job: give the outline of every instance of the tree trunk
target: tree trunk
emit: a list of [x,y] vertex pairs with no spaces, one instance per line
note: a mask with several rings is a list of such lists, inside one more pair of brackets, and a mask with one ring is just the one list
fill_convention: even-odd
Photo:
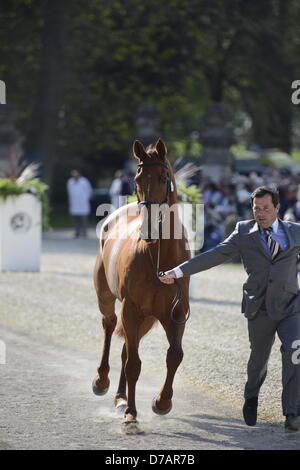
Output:
[[49,192],[51,198],[51,186],[53,174],[53,167],[57,157],[56,153],[58,130],[58,117],[59,111],[62,105],[63,87],[63,64],[64,46],[65,42],[64,37],[64,9],[67,3],[60,0],[49,0],[45,3],[44,16],[44,26],[42,32],[42,47],[40,63],[40,71],[37,86],[36,102],[33,107],[29,131],[27,135],[26,149],[27,153],[34,158],[42,161],[43,179],[49,186]]

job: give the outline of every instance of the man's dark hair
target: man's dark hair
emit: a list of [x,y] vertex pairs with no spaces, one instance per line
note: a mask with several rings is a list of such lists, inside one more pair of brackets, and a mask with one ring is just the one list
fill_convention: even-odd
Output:
[[269,194],[271,196],[274,207],[278,206],[279,200],[279,194],[278,189],[265,186],[261,186],[257,188],[256,188],[251,195],[251,205],[253,206],[254,197],[255,198],[259,198],[264,197],[264,196]]

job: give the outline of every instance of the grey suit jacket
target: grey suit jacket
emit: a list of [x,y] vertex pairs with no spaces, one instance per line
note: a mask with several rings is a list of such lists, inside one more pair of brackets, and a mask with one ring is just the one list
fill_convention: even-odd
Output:
[[275,320],[279,320],[289,315],[300,313],[300,297],[297,276],[297,259],[300,252],[300,224],[289,222],[279,221],[285,230],[289,244],[288,248],[284,251],[280,252],[274,260],[264,247],[259,232],[259,227],[255,220],[239,221],[230,236],[214,248],[195,257],[179,266],[185,277],[223,263],[239,255],[241,258],[248,276],[247,282],[243,286],[242,312],[249,319],[253,318],[264,303],[269,316]]

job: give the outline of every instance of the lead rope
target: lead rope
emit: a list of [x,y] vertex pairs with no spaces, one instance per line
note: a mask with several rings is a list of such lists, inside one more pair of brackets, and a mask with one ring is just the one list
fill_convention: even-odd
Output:
[[[178,280],[176,279],[175,278],[175,282],[177,290],[176,294],[172,301],[172,304],[170,313],[170,317],[173,322],[179,325],[184,324],[186,323],[190,316],[190,307],[189,307],[184,320],[180,321],[176,320],[174,317],[174,311],[176,307],[179,303],[183,301],[183,295],[182,288]],[[161,240],[159,237],[158,242],[158,254],[157,258],[156,267],[155,266],[154,260],[150,248],[148,249],[151,261],[153,267],[156,272],[156,277],[163,276],[164,272],[159,270],[160,258],[160,244]]]
[[150,257],[152,265],[156,273],[157,278],[160,274],[159,266],[160,260],[160,237],[158,240],[158,253],[156,267],[153,258],[153,256],[151,252],[149,245],[148,248],[149,248],[148,250]]

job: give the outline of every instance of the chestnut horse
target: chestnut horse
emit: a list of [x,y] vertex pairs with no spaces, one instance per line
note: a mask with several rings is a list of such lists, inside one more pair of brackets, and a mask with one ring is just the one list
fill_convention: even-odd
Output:
[[[157,396],[153,401],[152,410],[158,414],[166,414],[172,409],[173,382],[176,371],[183,358],[182,339],[184,331],[186,314],[189,309],[188,298],[189,278],[178,279],[174,285],[165,285],[158,280],[158,271],[168,270],[190,258],[184,231],[176,210],[169,211],[169,217],[162,216],[160,211],[176,204],[178,200],[175,181],[171,166],[166,156],[167,150],[163,141],[159,139],[155,145],[146,149],[138,140],[134,142],[133,153],[139,162],[135,177],[136,191],[138,202],[124,206],[113,212],[104,222],[101,228],[99,250],[94,271],[94,280],[104,331],[104,346],[98,374],[93,383],[93,390],[96,395],[104,395],[109,387],[109,355],[111,339],[113,331],[125,338],[122,354],[122,366],[119,384],[114,403],[124,411],[123,428],[127,433],[137,433],[141,431],[136,418],[135,390],[141,367],[138,349],[141,338],[150,330],[157,320],[161,323],[166,333],[169,344],[166,361],[167,371],[165,382]],[[121,309],[118,325],[114,307],[117,298],[121,301]],[[168,236],[162,236],[164,225],[169,224]],[[178,288],[182,294],[180,302],[178,296]]]

